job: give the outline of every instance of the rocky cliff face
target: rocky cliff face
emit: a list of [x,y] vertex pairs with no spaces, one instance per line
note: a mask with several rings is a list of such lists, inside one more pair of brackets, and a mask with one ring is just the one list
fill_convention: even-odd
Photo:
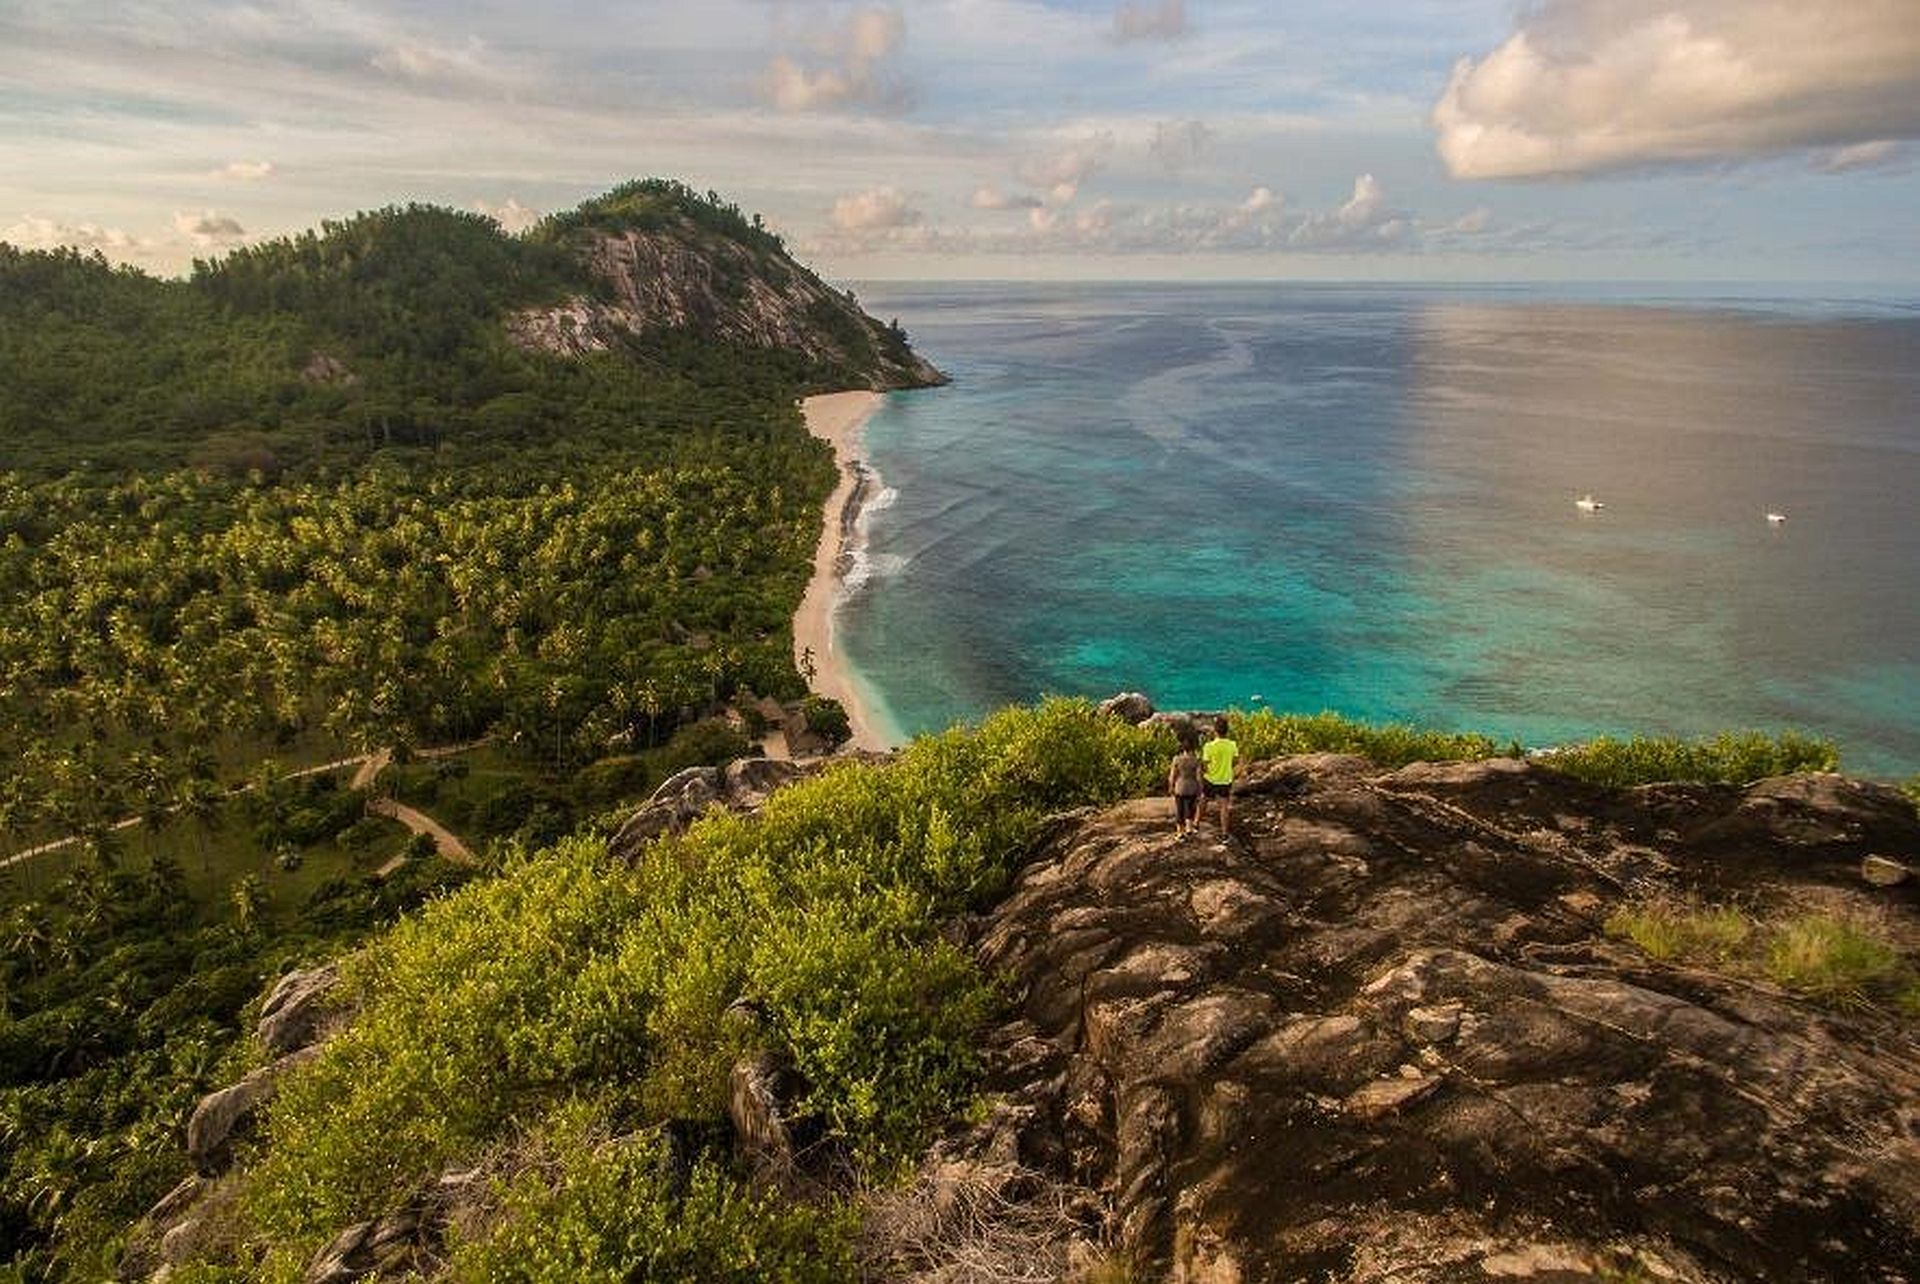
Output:
[[654,330],[688,330],[717,341],[796,354],[818,367],[843,375],[846,385],[882,390],[928,386],[947,382],[944,375],[909,349],[903,336],[865,314],[850,295],[837,292],[783,253],[724,238],[683,218],[664,218],[656,228],[593,232],[577,247],[604,291],[600,297],[578,296],[554,307],[521,311],[508,319],[509,334],[523,347],[569,355],[608,350]]
[[[1738,789],[1670,786],[1603,792],[1518,760],[1382,771],[1359,759],[1323,756],[1256,766],[1236,807],[1233,838],[1175,839],[1165,799],[1064,819],[1001,906],[971,929],[979,959],[1014,986],[1018,1015],[989,1038],[994,1115],[929,1158],[903,1251],[900,1207],[883,1208],[869,1259],[893,1277],[933,1280],[1009,1225],[1025,1260],[1064,1277],[1103,1238],[1146,1277],[1228,1284],[1265,1280],[1903,1280],[1920,1278],[1920,1048],[1911,1014],[1817,1006],[1764,981],[1658,963],[1602,926],[1629,899],[1654,894],[1875,915],[1912,958],[1920,936],[1914,889],[1863,883],[1861,858],[1878,852],[1910,865],[1920,846],[1914,809],[1890,789],[1809,776]],[[968,1225],[929,1232],[929,1205],[963,1209]]]

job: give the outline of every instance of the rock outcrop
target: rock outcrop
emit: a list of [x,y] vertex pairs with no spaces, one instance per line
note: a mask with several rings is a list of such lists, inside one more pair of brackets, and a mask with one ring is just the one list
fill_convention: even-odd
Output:
[[320,1038],[329,1013],[328,998],[338,983],[339,973],[336,964],[327,964],[317,968],[290,972],[278,981],[263,1002],[256,1035],[269,1054],[280,1056],[308,1046]]
[[231,1161],[231,1142],[253,1119],[260,1107],[272,1099],[282,1079],[318,1056],[318,1046],[301,1049],[247,1074],[237,1083],[201,1098],[189,1119],[186,1131],[186,1148],[198,1174],[211,1176],[225,1171]]
[[[1868,888],[1858,872],[1868,853],[1910,862],[1920,849],[1915,810],[1893,791],[1829,776],[1763,782],[1750,788],[1667,786],[1607,792],[1520,760],[1379,770],[1361,759],[1324,755],[1257,765],[1243,783],[1232,838],[1175,839],[1164,799],[1062,821],[1001,905],[971,928],[980,961],[1016,986],[1016,1016],[989,1038],[991,1118],[930,1157],[922,1182],[960,1171],[959,1188],[1014,1169],[1052,1205],[1103,1207],[1107,1242],[1144,1277],[1179,1281],[1601,1279],[1893,1281],[1920,1278],[1920,1043],[1910,1016],[1819,1007],[1763,981],[1658,963],[1603,930],[1610,912],[1630,898],[1657,892],[1878,913],[1911,957],[1920,938],[1913,887]],[[1084,1249],[1084,1225],[1056,1217],[1052,1243],[1022,1250],[1062,1264]],[[910,1278],[949,1278],[922,1254]]]
[[603,291],[602,297],[577,296],[552,307],[525,310],[508,318],[508,334],[523,348],[574,356],[616,348],[654,330],[687,330],[720,342],[799,355],[820,369],[838,371],[847,386],[881,390],[931,386],[947,382],[945,375],[911,351],[902,335],[864,314],[851,295],[838,292],[782,252],[724,237],[681,216],[661,215],[651,227],[598,232],[586,237],[579,249]]
[[659,785],[646,803],[627,820],[608,842],[609,853],[625,861],[635,861],[649,843],[664,834],[679,832],[713,807],[746,812],[757,810],[771,792],[810,773],[810,769],[791,762],[761,758],[742,758],[721,767],[691,767],[673,775]]

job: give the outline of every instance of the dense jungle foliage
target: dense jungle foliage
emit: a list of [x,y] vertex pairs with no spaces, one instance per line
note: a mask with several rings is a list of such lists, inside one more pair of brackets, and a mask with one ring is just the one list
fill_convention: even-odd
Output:
[[[547,841],[683,763],[741,747],[700,720],[741,690],[797,698],[789,632],[834,474],[830,451],[803,431],[795,398],[863,379],[792,353],[737,348],[696,333],[656,331],[583,359],[520,350],[506,336],[509,313],[601,291],[578,253],[592,233],[668,227],[725,258],[800,273],[755,219],[673,182],[634,182],[521,238],[478,216],[427,206],[389,207],[199,264],[186,280],[160,280],[70,251],[26,252],[0,243],[0,761],[0,858],[56,838],[79,842],[0,871],[9,952],[0,968],[0,1102],[8,1159],[0,1179],[0,1258],[18,1278],[95,1278],[116,1235],[180,1173],[180,1114],[234,1052],[243,1010],[283,965],[349,944],[459,874],[419,860],[385,883],[368,877],[405,833],[362,834],[363,797],[343,791],[262,820],[283,770],[374,750],[489,740],[489,795],[467,800],[474,833]],[[275,864],[311,837],[327,873],[283,878]],[[179,859],[196,835],[212,835],[206,859]]]

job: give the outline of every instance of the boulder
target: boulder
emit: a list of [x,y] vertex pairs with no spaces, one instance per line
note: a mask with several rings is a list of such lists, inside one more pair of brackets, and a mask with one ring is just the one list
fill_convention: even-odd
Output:
[[704,785],[711,794],[716,794],[721,790],[723,782],[722,769],[710,766],[692,766],[684,769],[670,776],[661,783],[649,797],[649,804],[677,800],[693,786]]
[[759,757],[744,757],[729,763],[723,771],[722,787],[726,802],[731,807],[747,810],[756,809],[773,792],[806,774],[805,769],[789,762]]
[[204,1097],[196,1106],[187,1124],[186,1147],[197,1172],[208,1177],[222,1172],[231,1162],[231,1142],[251,1120],[260,1105],[271,1099],[284,1076],[313,1059],[321,1050],[316,1046],[310,1046],[250,1073],[238,1083]]
[[315,1041],[327,1014],[327,998],[339,981],[337,965],[329,964],[318,968],[288,973],[273,987],[263,1005],[256,1034],[270,1055],[279,1056],[299,1050]]
[[757,1172],[782,1181],[794,1174],[796,1164],[795,1145],[788,1117],[801,1088],[800,1080],[777,1056],[763,1051],[737,1061],[730,1070],[726,1115],[733,1127],[736,1149]]
[[1878,887],[1894,887],[1905,883],[1910,875],[1910,870],[1905,864],[1888,857],[1876,854],[1871,854],[1863,858],[1861,869],[1861,877],[1867,884]]
[[348,1227],[316,1255],[309,1265],[304,1277],[305,1284],[347,1284],[371,1276],[402,1273],[413,1267],[423,1230],[423,1219],[417,1211],[404,1210]]
[[1128,692],[1116,695],[1101,702],[1098,707],[1100,714],[1115,717],[1130,724],[1139,725],[1154,717],[1155,708],[1148,696],[1138,692]]
[[723,767],[697,766],[680,771],[661,783],[642,807],[624,822],[609,841],[609,853],[630,863],[637,860],[651,842],[665,834],[680,832],[715,805],[742,812],[756,811],[770,794],[817,769],[755,755],[734,760]]

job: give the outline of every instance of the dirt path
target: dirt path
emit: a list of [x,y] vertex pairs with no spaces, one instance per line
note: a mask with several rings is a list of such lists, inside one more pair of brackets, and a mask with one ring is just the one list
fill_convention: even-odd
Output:
[[[460,863],[474,864],[474,855],[459,838],[434,819],[415,809],[388,798],[379,798],[371,801],[368,808],[371,812],[394,819],[416,834],[426,834],[435,840],[438,853],[442,858]],[[405,857],[397,857],[379,870],[383,876],[404,861]]]
[[[376,800],[369,805],[370,810],[397,820],[414,833],[427,833],[434,838],[442,856],[469,863],[473,862],[473,855],[460,839],[424,813],[386,800]],[[392,750],[383,748],[376,753],[337,760],[285,773],[285,779],[299,779],[352,767],[356,768],[348,786],[355,790],[367,791],[392,760]],[[82,839],[76,835],[47,842],[0,858],[0,870],[78,844]],[[476,748],[486,742],[482,740],[421,750],[415,755],[424,758],[448,757]],[[117,822],[110,827],[119,832],[142,824],[142,818],[132,817]],[[229,788],[228,797],[236,796],[254,788],[249,783]],[[381,873],[390,872],[384,866]]]

